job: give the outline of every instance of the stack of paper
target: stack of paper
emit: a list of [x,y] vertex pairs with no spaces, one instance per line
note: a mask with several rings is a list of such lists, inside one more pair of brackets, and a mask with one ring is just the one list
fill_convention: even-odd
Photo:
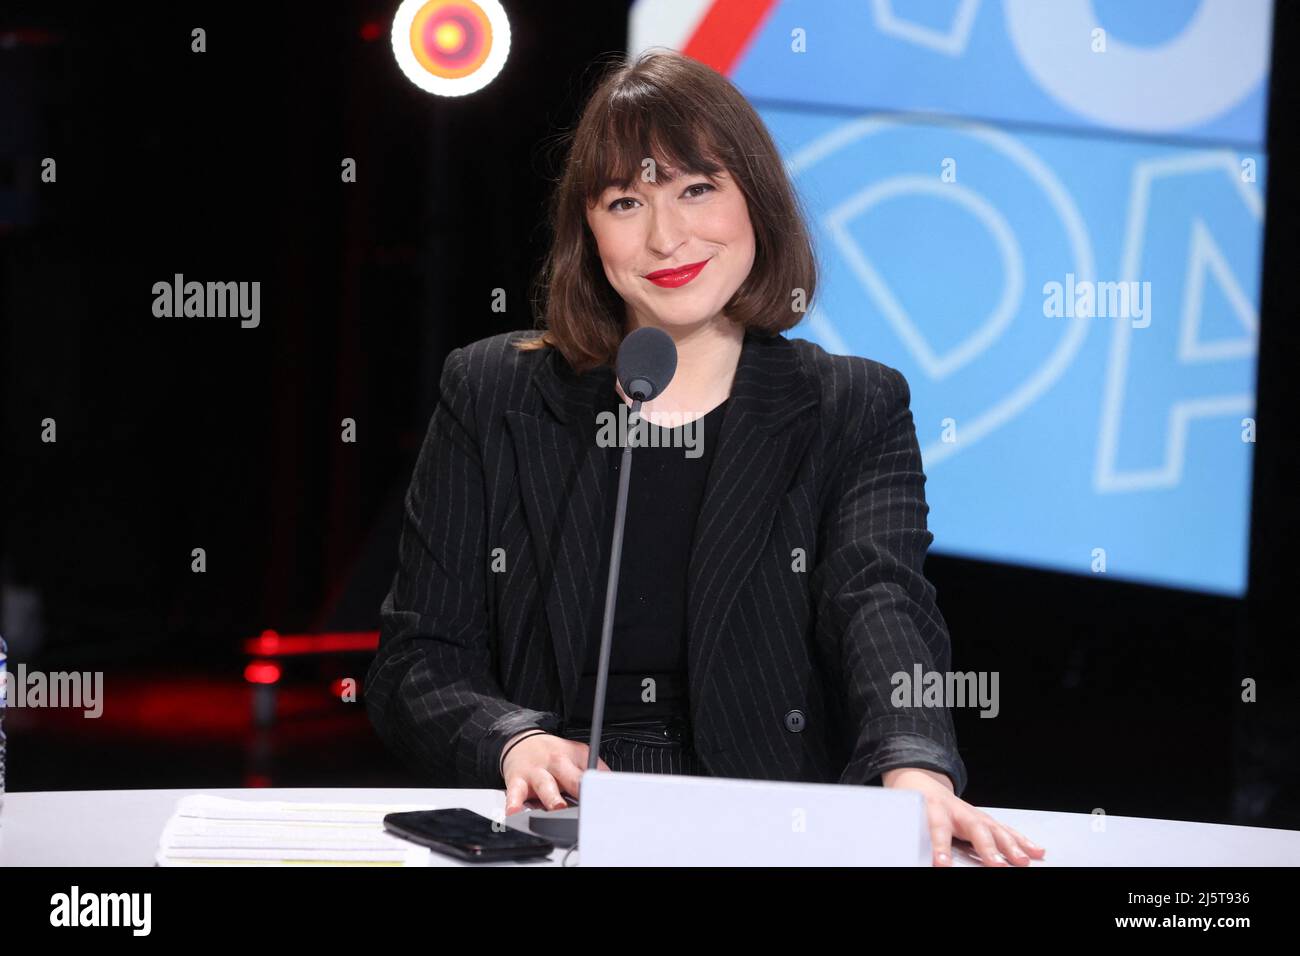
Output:
[[155,859],[158,866],[264,865],[428,866],[430,850],[385,832],[382,821],[389,812],[434,809],[426,805],[390,805],[240,800],[204,795],[182,797],[164,829]]

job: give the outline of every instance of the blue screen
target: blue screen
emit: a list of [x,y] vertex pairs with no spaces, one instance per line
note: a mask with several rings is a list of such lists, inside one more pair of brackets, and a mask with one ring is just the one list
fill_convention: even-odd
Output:
[[812,309],[790,336],[809,338],[832,352],[869,357],[901,370],[909,381],[937,552],[1240,596],[1246,588],[1258,312],[1267,157],[1264,148],[1271,8],[1265,0],[784,0],[773,5],[728,72],[769,126],[808,212],[823,272]]

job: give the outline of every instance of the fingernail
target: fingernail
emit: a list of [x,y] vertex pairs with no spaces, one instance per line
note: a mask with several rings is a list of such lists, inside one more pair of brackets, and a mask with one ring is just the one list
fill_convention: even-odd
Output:
[[999,852],[995,852],[992,856],[993,859],[1001,863],[1007,863],[1007,861],[1003,855]]
[[948,865],[950,861],[950,856],[946,853],[942,852],[938,854],[937,858],[940,865]]

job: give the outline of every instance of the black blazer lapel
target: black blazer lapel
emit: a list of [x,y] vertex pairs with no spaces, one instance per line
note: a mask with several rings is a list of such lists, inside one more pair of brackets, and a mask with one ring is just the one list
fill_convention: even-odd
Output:
[[545,398],[550,414],[535,415],[513,410],[505,413],[515,450],[525,517],[529,529],[561,686],[564,718],[568,720],[578,687],[588,641],[599,637],[588,634],[597,588],[606,578],[594,565],[603,551],[601,539],[608,480],[607,451],[596,445],[596,416],[600,399],[614,392],[613,369],[600,368],[581,376],[574,376],[552,348],[546,351],[533,378]]
[[704,698],[708,668],[736,594],[750,573],[766,543],[782,495],[787,491],[815,433],[817,392],[802,369],[795,348],[783,338],[750,335],[746,337],[697,522],[688,577],[687,614],[689,683],[692,722],[699,727],[700,703]]

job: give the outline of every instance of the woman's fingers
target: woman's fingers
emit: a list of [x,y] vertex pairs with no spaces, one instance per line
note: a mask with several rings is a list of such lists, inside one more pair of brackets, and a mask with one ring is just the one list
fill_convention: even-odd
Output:
[[981,821],[977,820],[967,828],[967,840],[972,843],[983,865],[998,867],[1011,865],[999,851],[990,826]]
[[952,830],[950,813],[941,805],[936,802],[929,806],[930,828],[934,866],[952,866],[951,850]]
[[948,809],[941,801],[926,799],[926,806],[932,846],[933,866],[951,866],[952,817]]
[[[555,739],[544,739],[544,735],[537,735],[536,744],[531,739],[519,744],[507,760],[506,815],[520,812],[528,800],[533,799],[547,810],[563,809],[568,806],[564,793],[578,797],[589,751],[586,744],[566,740],[557,746]],[[597,769],[609,771],[609,765],[598,759]]]
[[531,791],[527,780],[522,776],[516,776],[509,781],[506,790],[505,816],[521,811],[524,801],[528,799]]
[[562,809],[567,808],[567,803],[561,795],[556,781],[552,775],[545,769],[537,767],[530,772],[528,779],[534,793],[545,808],[549,810]]
[[1045,854],[1045,849],[1039,846],[1017,831],[1009,827],[1005,827],[1013,836],[1019,844],[1023,852],[1032,857],[1041,859]]
[[988,851],[973,840],[982,861],[987,865],[999,866],[1003,865],[1028,866],[1032,857],[1041,858],[1045,855],[1044,849],[1037,846],[1015,830],[998,822],[985,814],[981,814],[971,825],[975,832],[983,831],[989,835],[992,845]]
[[1003,825],[985,813],[956,797],[949,791],[936,794],[933,784],[909,779],[905,784],[901,776],[894,779],[898,786],[910,786],[926,795],[925,805],[935,866],[952,866],[952,842],[954,838],[969,842],[984,866],[1029,866],[1032,857],[1043,858],[1045,851],[1011,828]]
[[1019,841],[1016,836],[1009,828],[995,823],[992,827],[994,837],[1005,859],[1009,860],[1014,865],[1025,866],[1029,865],[1029,857],[1021,848]]
[[585,766],[585,760],[580,767],[572,758],[570,754],[560,752],[552,753],[547,769],[565,792],[575,797],[579,795],[581,776]]

